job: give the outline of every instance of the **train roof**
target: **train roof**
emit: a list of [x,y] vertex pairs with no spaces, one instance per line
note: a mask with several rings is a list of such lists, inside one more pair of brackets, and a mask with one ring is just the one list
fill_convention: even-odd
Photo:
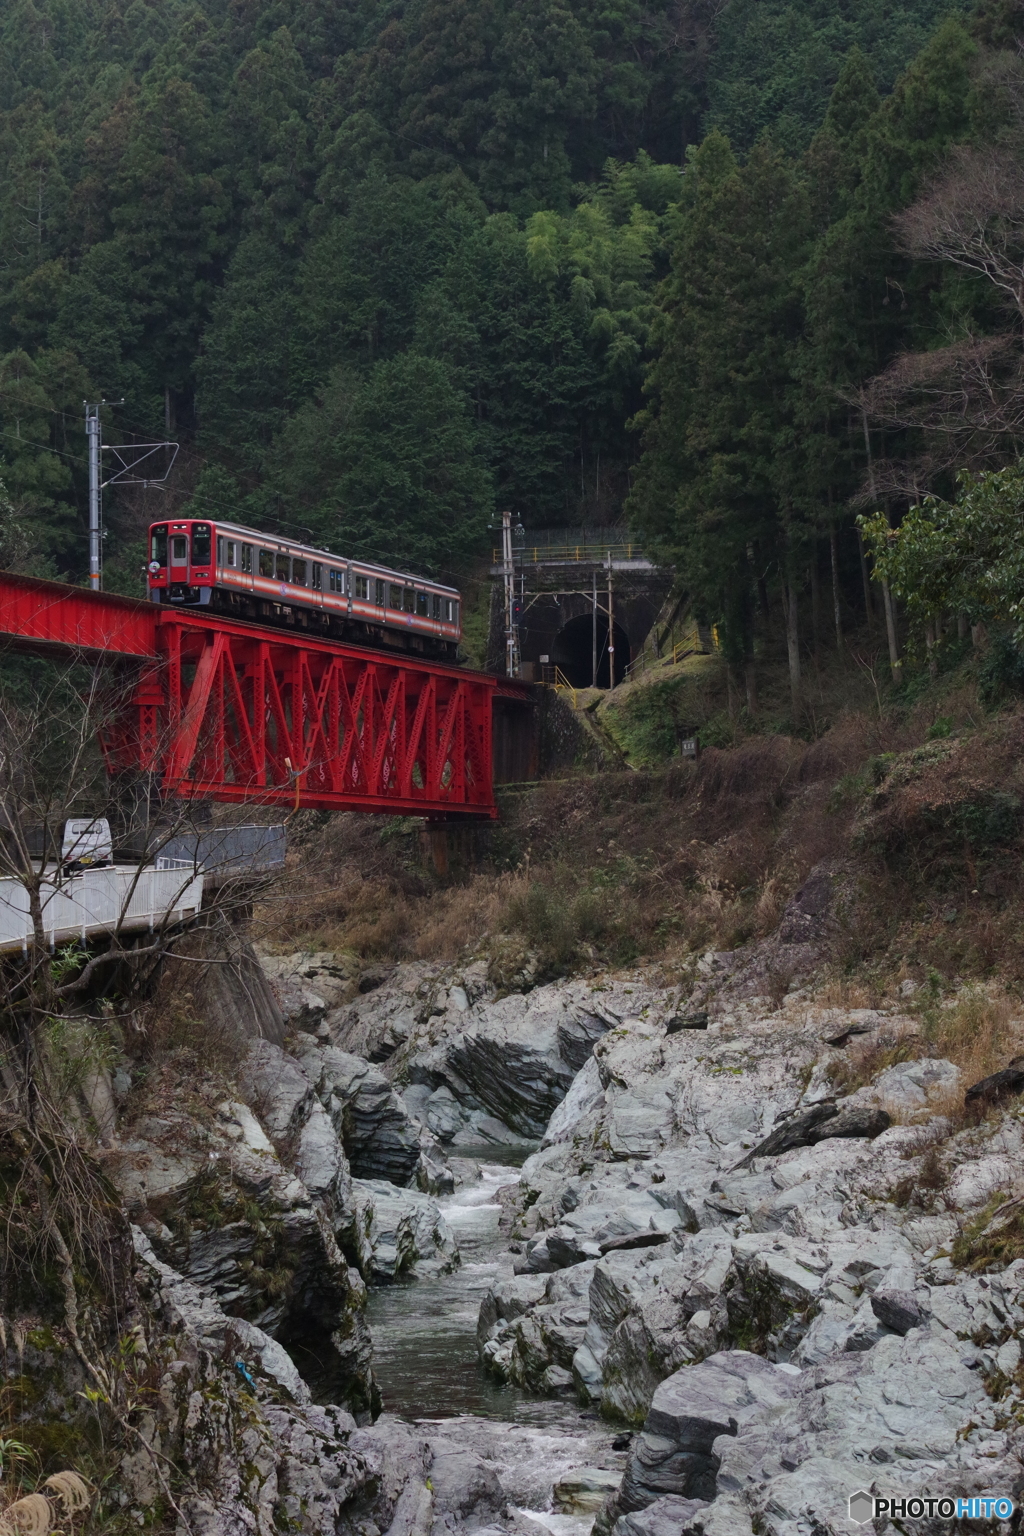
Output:
[[191,518],[185,519],[163,518],[154,520],[154,524],[177,521],[206,521],[220,529],[225,529],[259,542],[285,544],[298,547],[327,561],[355,565],[374,574],[406,582],[422,582],[461,599],[460,590],[430,578],[386,567],[361,559],[353,559],[312,546],[307,546],[300,541],[235,524],[215,518]]

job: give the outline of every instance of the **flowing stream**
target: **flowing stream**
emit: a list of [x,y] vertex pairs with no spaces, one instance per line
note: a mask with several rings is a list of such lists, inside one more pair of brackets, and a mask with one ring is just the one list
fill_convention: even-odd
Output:
[[460,1419],[467,1443],[495,1467],[513,1503],[559,1536],[587,1536],[594,1516],[557,1513],[552,1507],[552,1486],[568,1472],[588,1465],[621,1471],[626,1456],[610,1447],[616,1432],[569,1399],[543,1399],[497,1381],[481,1370],[476,1349],[476,1325],[481,1300],[495,1278],[512,1274],[512,1257],[499,1231],[498,1189],[519,1181],[518,1167],[482,1162],[478,1182],[468,1181],[438,1203],[460,1246],[462,1264],[452,1275],[371,1289],[367,1313],[374,1341],[374,1369],[383,1394],[385,1410],[411,1421],[449,1420]]

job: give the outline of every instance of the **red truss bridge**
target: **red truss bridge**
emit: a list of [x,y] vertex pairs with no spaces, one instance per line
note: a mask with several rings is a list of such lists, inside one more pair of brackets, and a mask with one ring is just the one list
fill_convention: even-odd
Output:
[[434,819],[496,817],[493,787],[493,719],[496,698],[527,703],[530,688],[518,682],[431,661],[333,642],[296,631],[254,626],[194,608],[172,608],[0,571],[0,646],[109,663],[113,680],[100,738],[109,773],[155,773],[164,793],[182,797],[424,816]]

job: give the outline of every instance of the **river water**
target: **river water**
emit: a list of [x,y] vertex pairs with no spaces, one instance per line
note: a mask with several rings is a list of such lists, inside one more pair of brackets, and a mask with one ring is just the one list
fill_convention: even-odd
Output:
[[511,1165],[485,1164],[450,1196],[438,1202],[459,1243],[462,1264],[452,1275],[371,1289],[367,1313],[374,1342],[374,1367],[387,1411],[411,1421],[445,1420],[449,1434],[456,1419],[462,1422],[467,1443],[495,1467],[513,1503],[559,1536],[587,1536],[594,1517],[559,1513],[552,1508],[552,1487],[564,1474],[586,1465],[621,1470],[626,1456],[610,1447],[615,1431],[571,1400],[539,1398],[496,1381],[482,1370],[477,1357],[476,1326],[481,1299],[496,1278],[512,1274],[512,1258],[499,1232],[498,1188],[519,1181],[519,1169]]

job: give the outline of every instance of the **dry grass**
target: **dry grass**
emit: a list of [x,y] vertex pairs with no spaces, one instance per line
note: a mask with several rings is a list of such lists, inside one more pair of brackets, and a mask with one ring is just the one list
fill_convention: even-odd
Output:
[[812,1002],[823,1008],[848,1010],[871,1009],[879,1007],[883,999],[877,980],[863,976],[853,977],[833,972],[813,993]]
[[[964,986],[954,997],[943,1002],[931,995],[920,1005],[909,1004],[910,1017],[863,1039],[853,1037],[831,1074],[838,1092],[846,1094],[873,1082],[889,1067],[925,1056],[948,1060],[960,1068],[960,1079],[954,1089],[932,1091],[926,1107],[910,1111],[886,1104],[895,1123],[930,1123],[940,1127],[942,1140],[969,1125],[975,1125],[987,1112],[984,1106],[965,1107],[965,1091],[975,1082],[1005,1067],[1012,1058],[1024,1051],[1024,1018],[1019,1000],[996,985]],[[816,1005],[843,1006],[838,984],[815,993]],[[868,1005],[862,992],[853,1006],[875,1006],[893,1002],[891,997],[878,996]]]
[[968,986],[961,991],[950,1006],[931,1011],[925,1017],[925,1034],[931,1048],[937,1056],[953,1061],[961,1070],[964,1088],[1005,1066],[1010,1059],[1024,1051],[1024,1021],[1019,1000],[997,987]]
[[818,862],[841,859],[849,870],[833,940],[836,1006],[873,1006],[887,993],[893,975],[922,982],[934,972],[943,991],[963,980],[999,977],[1024,988],[1024,906],[1018,893],[1021,840],[1007,795],[1024,794],[1024,711],[983,717],[972,685],[960,678],[911,705],[836,708],[832,725],[812,741],[762,734],[661,770],[578,774],[501,796],[498,826],[453,846],[451,873],[440,879],[425,854],[418,822],[303,812],[293,820],[288,873],[257,910],[254,933],[272,948],[349,951],[367,964],[406,959],[453,961],[492,949],[501,934],[541,952],[541,974],[649,961],[681,976],[695,953],[751,943],[773,932],[789,898]]

